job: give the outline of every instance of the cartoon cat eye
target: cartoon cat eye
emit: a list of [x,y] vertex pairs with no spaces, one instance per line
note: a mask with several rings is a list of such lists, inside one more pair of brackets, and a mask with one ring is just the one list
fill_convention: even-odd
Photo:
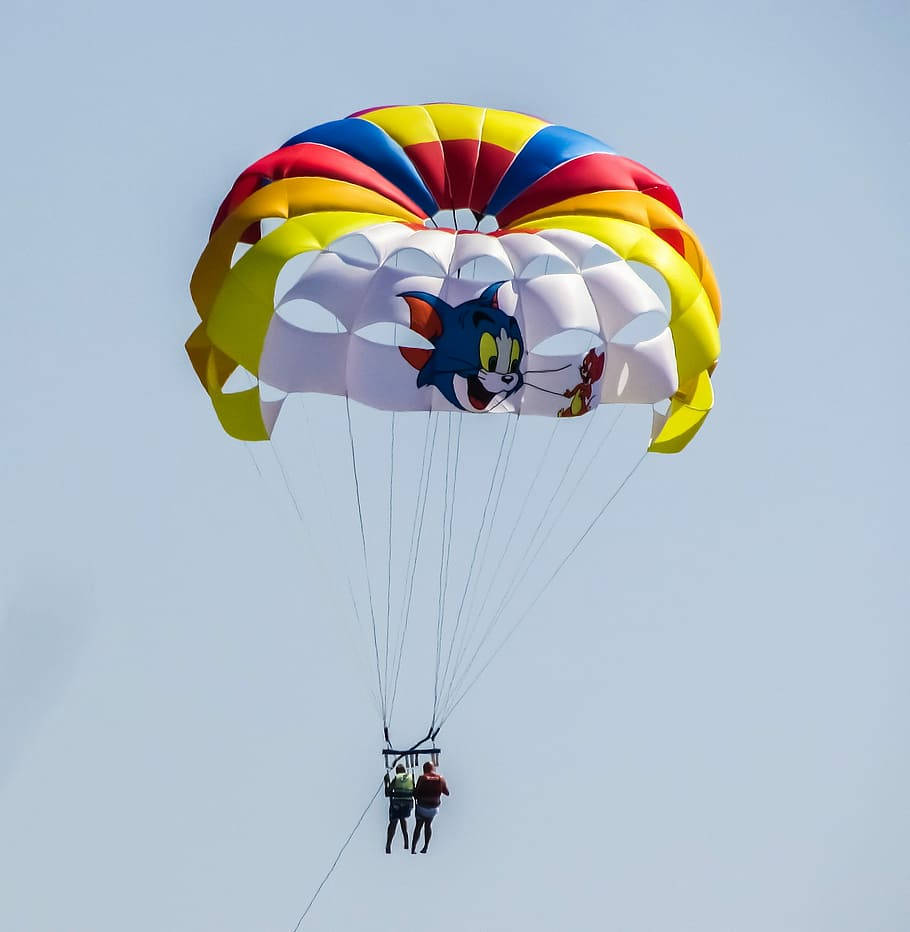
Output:
[[482,368],[489,372],[495,371],[498,360],[498,350],[496,342],[492,334],[485,332],[481,336],[479,346],[479,350],[480,364]]

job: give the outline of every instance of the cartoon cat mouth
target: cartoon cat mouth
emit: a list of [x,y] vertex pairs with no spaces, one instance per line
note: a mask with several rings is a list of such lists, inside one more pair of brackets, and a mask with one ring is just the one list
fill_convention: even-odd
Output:
[[485,410],[496,394],[488,391],[482,384],[478,376],[469,376],[466,378],[468,399],[473,407],[477,410]]

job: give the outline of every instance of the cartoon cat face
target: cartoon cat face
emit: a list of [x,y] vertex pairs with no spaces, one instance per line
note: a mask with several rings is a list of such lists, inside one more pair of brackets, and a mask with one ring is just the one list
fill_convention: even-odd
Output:
[[517,321],[498,307],[496,295],[503,281],[491,285],[478,297],[453,307],[441,299],[425,292],[408,292],[401,294],[411,309],[411,328],[426,337],[434,346],[433,350],[400,348],[404,358],[418,370],[417,386],[434,385],[452,405],[466,411],[488,412],[523,386],[523,377],[519,367],[524,355],[524,343]]

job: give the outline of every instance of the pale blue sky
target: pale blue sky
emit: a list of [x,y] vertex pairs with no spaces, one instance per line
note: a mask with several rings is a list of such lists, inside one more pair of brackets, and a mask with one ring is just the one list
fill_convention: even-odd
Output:
[[[906,434],[902,421],[908,339],[908,14],[901,3],[730,4],[284,3],[33,4],[12,0],[0,39],[4,102],[3,332],[5,373],[0,474],[5,532],[0,550],[0,928],[14,932],[188,932],[290,929],[379,778],[377,724],[332,589],[324,585],[281,487],[256,473],[246,449],[221,435],[181,347],[195,320],[186,285],[215,209],[235,174],[304,127],[374,104],[447,99],[530,111],[594,134],[670,179],[714,263],[726,304],[715,413],[683,457],[649,457],[602,525],[447,727],[444,764],[454,792],[439,818],[430,858],[382,856],[383,810],[372,810],[304,928],[377,930],[420,922],[442,932],[574,929],[626,932],[901,932],[910,926],[910,854]],[[592,620],[583,607],[604,598],[610,613]]]

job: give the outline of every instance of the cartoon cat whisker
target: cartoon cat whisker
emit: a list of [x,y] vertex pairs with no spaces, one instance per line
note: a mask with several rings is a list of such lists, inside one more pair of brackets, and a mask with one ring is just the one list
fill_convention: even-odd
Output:
[[567,364],[558,368],[548,369],[540,369],[536,370],[528,369],[525,374],[536,374],[558,372],[563,371],[566,369],[572,368],[572,364]]
[[525,380],[524,385],[531,388],[547,393],[555,395],[561,397],[566,397],[564,393],[547,389],[533,384]]

